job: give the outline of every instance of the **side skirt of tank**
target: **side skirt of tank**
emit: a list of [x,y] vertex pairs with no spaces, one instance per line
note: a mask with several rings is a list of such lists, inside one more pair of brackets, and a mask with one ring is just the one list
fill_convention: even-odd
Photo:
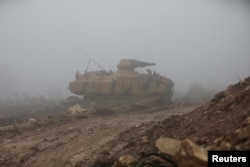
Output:
[[83,102],[86,107],[104,108],[111,108],[118,107],[126,105],[129,105],[134,103],[140,99],[137,97],[119,96],[91,96],[89,97],[85,97],[83,98]]
[[156,96],[144,97],[118,96],[92,96],[88,97],[84,97],[83,99],[83,102],[84,106],[94,108],[113,108],[120,107],[137,103],[147,103],[156,102],[160,104],[161,103],[168,103],[171,101],[167,96],[167,98]]

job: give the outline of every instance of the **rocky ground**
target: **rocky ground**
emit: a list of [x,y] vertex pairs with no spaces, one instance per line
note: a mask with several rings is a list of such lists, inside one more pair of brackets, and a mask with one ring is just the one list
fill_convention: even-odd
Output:
[[0,129],[0,148],[1,152],[0,159],[0,166],[80,166],[89,166],[93,165],[98,154],[106,150],[111,151],[111,147],[114,152],[124,148],[122,147],[127,143],[126,139],[123,144],[109,143],[121,134],[130,133],[132,136],[136,129],[140,131],[135,133],[140,134],[145,132],[148,128],[156,123],[156,120],[161,120],[173,114],[182,114],[190,111],[195,107],[176,107],[178,108],[168,109],[160,111],[150,112],[147,110],[136,112],[114,113],[110,115],[94,115],[90,117],[85,117],[78,115],[63,116],[37,121],[39,120],[30,120],[21,124],[16,123],[10,126],[2,126]]
[[85,109],[80,105],[76,105],[71,102],[79,100],[70,98],[62,102],[49,101],[45,99],[30,99],[18,103],[10,102],[1,103],[0,108],[0,166],[55,166],[78,167],[92,166],[97,167],[114,166],[112,167],[135,166],[142,167],[150,164],[156,166],[207,166],[206,158],[207,150],[250,150],[250,77],[246,79],[234,85],[230,85],[227,90],[219,93],[209,102],[203,105],[194,105],[174,104],[166,106],[150,106],[152,107],[132,106],[121,111],[101,109],[97,110],[89,109]]
[[[128,162],[136,161],[136,163],[142,162],[155,162],[155,166],[159,165],[172,166],[186,167],[189,166],[196,167],[207,166],[207,150],[236,150],[241,151],[250,150],[250,77],[245,79],[234,85],[230,85],[226,90],[219,93],[209,102],[184,115],[173,115],[159,122],[147,129],[144,133],[131,138],[130,134],[121,134],[114,142],[124,141],[124,138],[128,140],[127,144],[123,149],[113,155],[117,156],[117,153],[122,159],[124,155],[128,155],[132,157]],[[170,156],[171,156],[175,163],[168,164],[166,160],[159,155],[143,160],[143,155],[151,153],[158,153],[160,152]],[[120,158],[120,161],[116,158],[117,162],[121,162],[123,164],[127,162]]]

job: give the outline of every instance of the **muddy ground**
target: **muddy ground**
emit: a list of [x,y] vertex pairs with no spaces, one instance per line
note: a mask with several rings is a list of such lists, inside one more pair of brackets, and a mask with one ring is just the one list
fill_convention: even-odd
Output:
[[155,124],[159,121],[164,119],[174,114],[184,114],[194,109],[196,106],[188,106],[184,107],[177,105],[169,108],[165,107],[160,110],[156,109],[145,109],[134,112],[113,113],[109,115],[100,115],[96,114],[89,117],[69,116],[71,117],[61,116],[38,120],[23,121],[17,122],[7,126],[2,126],[0,129],[0,148],[1,152],[0,159],[0,166],[50,166],[92,166],[95,162],[99,154],[106,150],[110,153],[120,152],[128,141],[126,138],[123,142],[122,139],[117,142],[109,143],[113,140],[117,138],[122,134],[128,134],[132,139],[137,135],[143,134],[147,129]]
[[58,102],[45,101],[47,99],[28,99],[29,102],[11,103],[2,103],[0,117],[0,166],[11,166],[15,167],[24,166],[31,167],[48,166],[85,167],[92,166],[92,167],[111,166],[120,156],[129,155],[138,158],[141,153],[159,152],[155,146],[155,141],[161,137],[169,137],[176,140],[181,140],[188,139],[197,144],[198,146],[207,150],[250,150],[250,77],[234,85],[229,85],[228,89],[217,94],[212,100],[201,105],[183,104],[174,104],[162,106],[153,106],[147,107],[139,106],[135,106],[122,110],[86,110],[68,113],[67,108],[73,105],[70,101]]

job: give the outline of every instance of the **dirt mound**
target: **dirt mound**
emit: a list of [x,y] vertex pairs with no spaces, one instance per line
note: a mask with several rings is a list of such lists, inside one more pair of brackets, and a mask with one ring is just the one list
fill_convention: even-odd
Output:
[[121,151],[114,153],[118,157],[124,155],[131,155],[135,157],[139,157],[143,154],[153,152],[159,152],[155,145],[156,140],[162,137],[167,137],[179,140],[188,141],[187,144],[194,145],[190,142],[193,142],[202,148],[209,150],[250,150],[250,77],[245,79],[234,85],[230,85],[226,90],[216,94],[212,100],[206,104],[197,108],[191,112],[184,115],[174,115],[169,117],[164,120],[157,123],[149,128],[144,134],[136,135],[140,129],[135,130],[132,132],[120,134],[119,138],[111,142],[120,144],[120,141],[128,141]]
[[[224,138],[233,146],[232,149],[237,149],[233,138],[229,139],[226,139],[226,136],[229,136],[233,133],[237,132],[239,128],[246,126],[246,123],[249,118],[250,114],[250,76],[244,80],[234,85],[230,85],[225,91],[219,93],[208,103],[185,115],[181,116],[172,116],[161,122],[150,129],[144,134],[150,137],[153,141],[161,136],[165,136],[180,139],[190,138],[192,140],[201,145],[207,146],[213,144],[218,144]],[[248,149],[250,149],[250,145],[248,145]]]

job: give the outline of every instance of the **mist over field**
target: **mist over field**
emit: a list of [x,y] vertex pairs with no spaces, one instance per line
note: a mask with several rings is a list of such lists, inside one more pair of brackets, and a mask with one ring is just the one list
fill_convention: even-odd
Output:
[[[89,0],[81,1],[75,0],[71,1],[61,0],[26,0],[22,1],[12,0],[1,0],[0,5],[0,98],[27,95],[37,96],[35,95],[50,96],[56,95],[69,96],[68,83],[75,79],[75,73],[78,69],[82,74],[87,66],[89,59],[75,48],[79,48],[85,53],[100,64],[107,70],[116,71],[119,60],[123,58],[131,58],[156,63],[156,66],[150,67],[162,75],[172,79],[175,83],[175,91],[186,91],[195,84],[212,91],[225,89],[229,84],[233,84],[250,75],[250,1],[213,1],[195,1],[157,1],[141,0],[117,1],[109,0],[105,1]],[[102,70],[92,62],[88,70]],[[146,69],[137,69],[142,72]]]

